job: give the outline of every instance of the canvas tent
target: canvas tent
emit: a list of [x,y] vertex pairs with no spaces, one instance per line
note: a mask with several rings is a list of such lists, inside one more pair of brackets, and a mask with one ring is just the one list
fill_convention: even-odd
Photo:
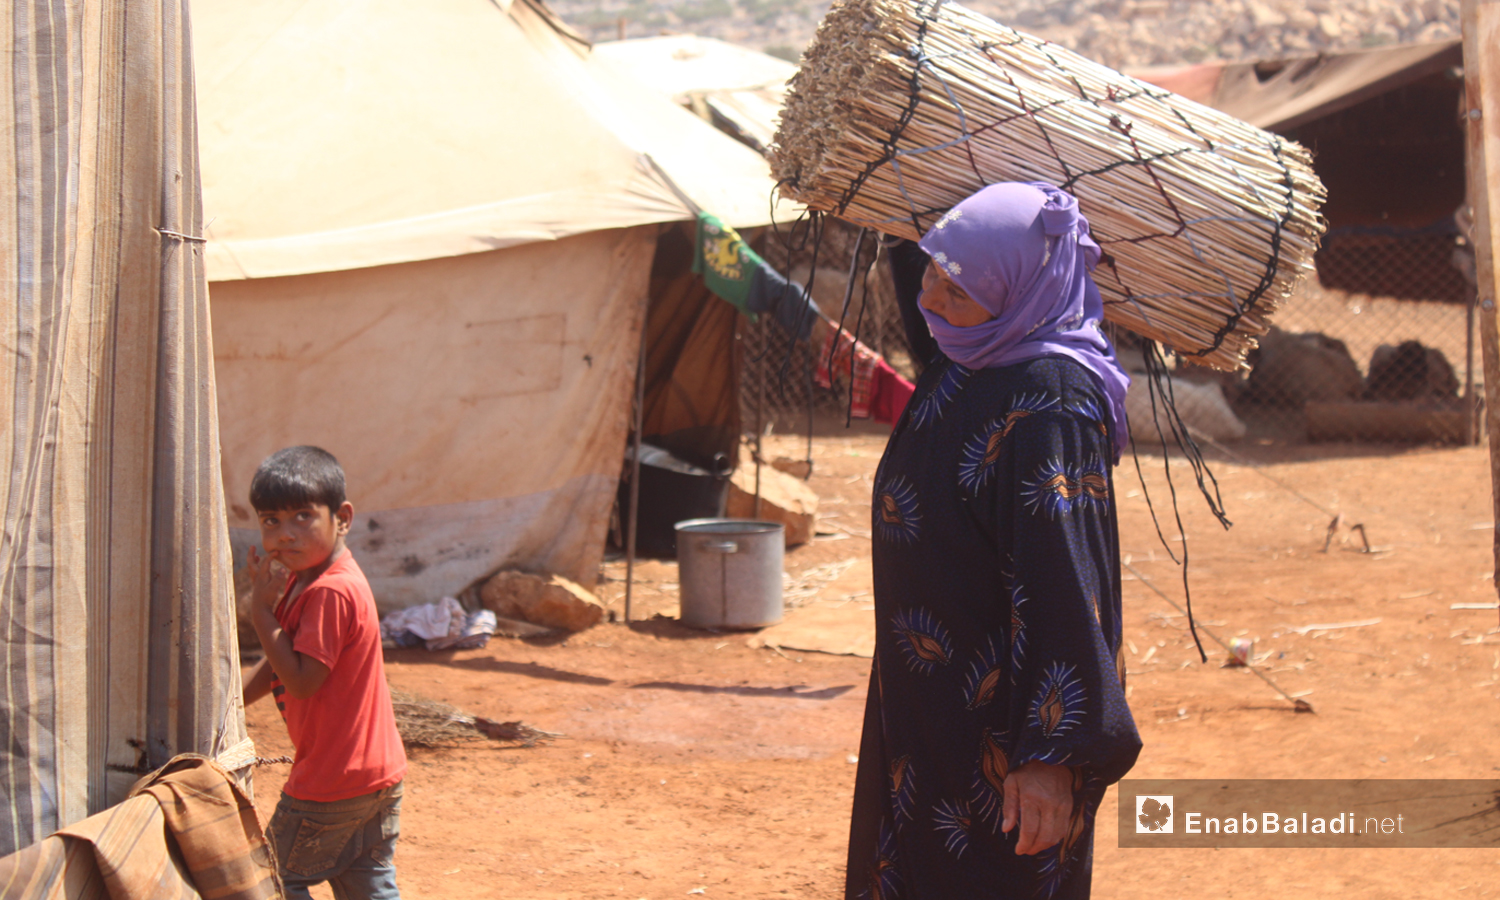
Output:
[[[739,322],[733,307],[718,301],[689,269],[694,252],[692,223],[685,223],[660,236],[651,292],[643,429],[650,441],[703,468],[712,469],[715,452],[734,460],[741,430],[739,403],[741,369],[738,354],[723,352],[736,341]],[[787,81],[797,68],[784,60],[715,39],[684,34],[605,42],[594,46],[594,57],[614,82],[634,84],[689,111],[759,152],[772,140]],[[753,245],[765,246],[766,231],[756,228],[743,234]]]
[[595,55],[608,66],[682,105],[754,148],[763,151],[773,139],[786,93],[786,84],[798,67],[776,57],[714,39],[690,35],[666,35],[602,43],[595,47]]
[[213,324],[222,418],[223,467],[233,534],[241,545],[256,538],[247,484],[259,460],[282,445],[307,442],[329,448],[346,465],[357,515],[350,541],[384,609],[434,600],[502,567],[552,571],[591,585],[597,570],[627,434],[640,331],[661,223],[687,221],[700,206],[741,227],[768,222],[772,184],[762,157],[668,101],[610,74],[576,35],[533,0],[438,0],[416,5],[390,0],[196,0],[194,8]]
[[[0,856],[119,801],[136,778],[181,752],[201,752],[245,773],[255,754],[244,727],[224,503],[218,468],[214,380],[203,264],[190,45],[185,0],[149,0],[130,4],[7,4],[0,13],[7,65],[0,67],[0,168],[0,361],[0,393],[5,399],[6,438],[0,442],[0,623]],[[24,878],[6,887],[29,889]]]

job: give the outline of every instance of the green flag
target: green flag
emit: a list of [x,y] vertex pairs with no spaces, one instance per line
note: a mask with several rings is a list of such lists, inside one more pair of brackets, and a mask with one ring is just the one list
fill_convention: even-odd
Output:
[[752,321],[757,321],[760,313],[771,313],[774,321],[795,340],[807,340],[814,320],[819,316],[817,308],[801,285],[789,281],[778,273],[747,245],[735,230],[711,214],[699,213],[693,271],[702,277],[710,291],[734,306]]
[[710,291],[733,305],[754,322],[758,315],[750,308],[749,302],[756,275],[764,265],[763,260],[749,248],[736,231],[711,214],[699,213],[697,221],[697,236],[693,272],[702,276]]

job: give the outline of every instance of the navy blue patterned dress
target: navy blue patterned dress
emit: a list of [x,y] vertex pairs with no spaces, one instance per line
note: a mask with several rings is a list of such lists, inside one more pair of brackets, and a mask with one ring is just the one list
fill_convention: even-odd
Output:
[[[874,488],[873,549],[877,641],[858,769],[848,865],[846,900],[969,900],[1088,897],[1090,890],[1093,820],[1105,788],[1131,768],[1141,747],[1123,692],[1118,537],[1112,486],[1112,440],[1103,395],[1088,371],[1070,359],[1046,357],[1003,368],[970,370],[945,359],[926,369],[881,461]],[[1009,771],[1034,760],[1074,767],[1074,816],[1064,841],[1043,853],[1022,857],[1013,853],[1019,828],[1002,835],[1002,782]]]

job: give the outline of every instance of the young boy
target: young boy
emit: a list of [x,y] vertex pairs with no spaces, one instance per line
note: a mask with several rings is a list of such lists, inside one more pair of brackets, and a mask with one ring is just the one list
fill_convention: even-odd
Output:
[[[295,761],[268,829],[289,899],[306,900],[311,885],[328,880],[339,898],[399,899],[393,862],[406,760],[385,678],[377,612],[369,585],[345,544],[354,510],[345,497],[345,475],[334,456],[317,447],[301,446],[280,450],[262,463],[251,482],[251,502],[259,517],[265,557],[251,547],[248,557],[253,586],[252,621],[266,654],[246,683],[243,700],[247,706],[269,693],[274,696],[296,750]],[[271,571],[273,559],[292,573],[283,586]]]

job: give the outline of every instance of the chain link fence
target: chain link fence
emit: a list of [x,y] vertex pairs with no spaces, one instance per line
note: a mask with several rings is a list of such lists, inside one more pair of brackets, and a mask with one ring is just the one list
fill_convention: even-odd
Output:
[[[1214,433],[1220,440],[1294,444],[1312,441],[1423,443],[1471,443],[1477,439],[1478,397],[1482,395],[1482,369],[1474,339],[1472,262],[1458,226],[1414,230],[1358,229],[1330,232],[1317,256],[1318,271],[1277,314],[1277,327],[1252,355],[1250,370],[1229,374],[1178,364],[1173,377],[1218,393],[1243,428]],[[773,322],[756,323],[741,322],[742,367],[741,404],[746,433],[829,433],[844,426],[848,390],[819,388],[811,378],[816,347],[791,343]],[[916,374],[883,254],[866,239],[844,325],[910,379]],[[819,245],[812,293],[826,315],[837,321],[842,306],[858,229],[828,219]],[[781,233],[762,235],[762,252],[773,266],[805,284],[812,270],[814,235],[791,233],[784,225]],[[1121,358],[1131,367],[1130,337],[1123,335]]]
[[[756,243],[766,261],[793,280],[808,286],[817,305],[832,322],[844,321],[844,329],[881,355],[896,371],[911,381],[917,373],[897,304],[885,254],[872,231],[865,235],[858,263],[851,267],[860,229],[835,219],[823,219],[821,236],[804,223],[766,230]],[[815,433],[820,434],[843,428],[848,418],[848,376],[836,377],[832,388],[819,387],[812,378],[819,348],[809,342],[795,343],[767,316],[757,323],[740,320],[739,338],[743,355],[740,396],[742,419],[746,433]],[[846,292],[850,302],[846,313],[843,308]],[[852,270],[854,281],[852,292],[848,290]]]
[[1226,380],[1225,393],[1253,440],[1471,443],[1476,439],[1477,403],[1483,378],[1474,340],[1472,259],[1457,228],[1446,230],[1354,229],[1330,232],[1317,256],[1317,278],[1307,282],[1277,316],[1277,330],[1263,339],[1247,375]]

